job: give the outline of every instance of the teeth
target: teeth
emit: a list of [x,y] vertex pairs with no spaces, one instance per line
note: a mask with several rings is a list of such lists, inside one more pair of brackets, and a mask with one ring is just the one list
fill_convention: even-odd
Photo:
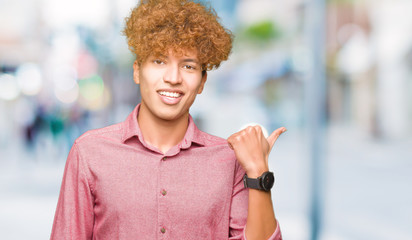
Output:
[[181,94],[176,92],[172,92],[160,91],[159,94],[163,96],[171,97],[176,98],[180,97]]

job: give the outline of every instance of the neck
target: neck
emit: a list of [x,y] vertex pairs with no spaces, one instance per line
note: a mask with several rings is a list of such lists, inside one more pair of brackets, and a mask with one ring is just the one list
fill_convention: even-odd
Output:
[[137,120],[145,142],[159,149],[161,152],[166,153],[169,149],[178,144],[182,141],[186,133],[189,121],[189,115],[188,113],[177,119],[173,120],[166,120],[156,117],[143,105],[141,105],[139,111]]

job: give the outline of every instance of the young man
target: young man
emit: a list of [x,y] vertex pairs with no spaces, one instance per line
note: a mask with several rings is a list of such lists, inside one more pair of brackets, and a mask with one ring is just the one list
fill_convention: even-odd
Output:
[[51,239],[248,239],[281,239],[279,227],[274,215],[270,190],[273,184],[273,175],[268,168],[268,156],[277,138],[285,129],[277,129],[266,140],[260,127],[249,127],[231,136],[226,140],[204,133],[197,128],[189,114],[189,110],[197,95],[202,92],[207,78],[207,71],[218,67],[221,62],[227,59],[231,49],[232,35],[220,25],[215,14],[200,4],[182,0],[142,1],[127,20],[125,32],[130,47],[136,55],[134,66],[134,81],[140,85],[141,102],[124,122],[101,129],[89,131],[76,140],[68,156],[52,232]]

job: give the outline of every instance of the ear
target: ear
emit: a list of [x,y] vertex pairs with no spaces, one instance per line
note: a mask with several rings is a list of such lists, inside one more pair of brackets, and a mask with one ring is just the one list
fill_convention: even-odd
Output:
[[133,66],[133,70],[134,70],[133,74],[133,78],[135,83],[138,84],[140,83],[139,75],[139,71],[140,67],[138,62],[136,61],[138,60],[135,60]]
[[198,94],[201,94],[204,88],[205,82],[206,84],[207,76],[207,72],[206,70],[202,76],[201,82],[200,85],[198,92]]

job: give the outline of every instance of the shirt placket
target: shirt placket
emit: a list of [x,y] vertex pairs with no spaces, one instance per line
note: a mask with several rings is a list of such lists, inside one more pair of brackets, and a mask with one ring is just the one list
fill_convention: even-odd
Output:
[[164,164],[166,164],[167,158],[167,156],[162,156],[160,160],[159,169],[159,179],[158,184],[159,182],[158,189],[158,226],[157,226],[159,230],[158,234],[159,238],[157,239],[169,239],[169,235],[170,227],[168,224],[167,217],[167,198],[168,193],[167,184],[164,179]]

